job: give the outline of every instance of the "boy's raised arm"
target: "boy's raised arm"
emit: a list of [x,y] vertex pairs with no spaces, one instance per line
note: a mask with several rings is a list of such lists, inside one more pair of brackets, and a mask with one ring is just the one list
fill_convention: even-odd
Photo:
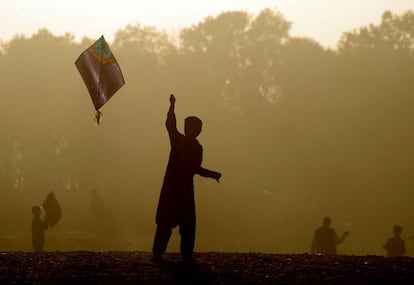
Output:
[[170,105],[169,112],[174,112],[175,102],[175,96],[172,94],[171,94],[169,99],[170,103]]
[[175,132],[177,132],[176,123],[176,119],[174,111],[175,105],[175,98],[173,94],[171,94],[169,99],[170,103],[170,106],[167,114],[166,127],[170,135]]

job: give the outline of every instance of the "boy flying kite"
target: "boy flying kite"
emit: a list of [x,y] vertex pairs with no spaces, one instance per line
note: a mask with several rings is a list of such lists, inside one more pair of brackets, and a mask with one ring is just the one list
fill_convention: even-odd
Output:
[[166,126],[169,136],[171,147],[169,159],[160,195],[156,218],[157,227],[153,247],[153,259],[156,263],[162,261],[162,254],[165,252],[173,229],[178,225],[181,238],[180,250],[184,262],[193,262],[192,258],[195,238],[195,227],[196,223],[194,193],[193,176],[197,174],[203,177],[214,178],[218,183],[221,176],[221,173],[201,167],[203,150],[202,147],[196,138],[200,134],[202,126],[202,121],[198,118],[193,116],[185,118],[185,125],[184,134],[179,133],[176,126],[176,119],[174,111],[175,105],[175,98],[173,94],[170,97],[170,107],[167,115]]

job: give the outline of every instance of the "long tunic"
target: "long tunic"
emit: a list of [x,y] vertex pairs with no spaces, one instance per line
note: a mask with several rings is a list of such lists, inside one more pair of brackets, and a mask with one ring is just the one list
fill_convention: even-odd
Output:
[[156,217],[156,223],[161,224],[168,225],[172,227],[182,223],[195,221],[195,210],[194,191],[193,178],[196,173],[200,172],[200,168],[202,161],[202,147],[196,139],[189,138],[179,132],[176,127],[176,118],[173,110],[171,108],[167,115],[166,126],[169,136],[171,148],[167,167],[159,199]]

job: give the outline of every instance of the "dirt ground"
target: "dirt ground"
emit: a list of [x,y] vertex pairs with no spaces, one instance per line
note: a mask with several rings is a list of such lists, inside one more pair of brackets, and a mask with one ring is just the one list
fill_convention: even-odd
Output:
[[92,252],[78,251],[76,252],[47,252],[43,253],[15,252],[0,252],[0,284],[381,284],[414,284],[414,258],[388,258],[376,256],[317,256],[305,254],[286,255],[253,253],[195,253],[196,264],[186,264],[182,263],[178,254],[170,253],[166,255],[166,262],[161,264],[154,264],[151,260],[151,254],[143,252]]

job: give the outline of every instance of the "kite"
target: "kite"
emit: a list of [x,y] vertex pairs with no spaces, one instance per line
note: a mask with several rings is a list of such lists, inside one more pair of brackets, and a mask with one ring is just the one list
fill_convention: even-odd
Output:
[[96,111],[95,120],[99,126],[102,116],[99,110],[125,83],[121,70],[116,60],[103,36],[102,36],[80,55],[76,61],[75,64],[88,90]]
[[62,211],[59,202],[57,201],[53,192],[50,192],[47,196],[43,203],[42,208],[44,209],[46,216],[46,220],[49,226],[52,227],[58,223],[62,216]]

